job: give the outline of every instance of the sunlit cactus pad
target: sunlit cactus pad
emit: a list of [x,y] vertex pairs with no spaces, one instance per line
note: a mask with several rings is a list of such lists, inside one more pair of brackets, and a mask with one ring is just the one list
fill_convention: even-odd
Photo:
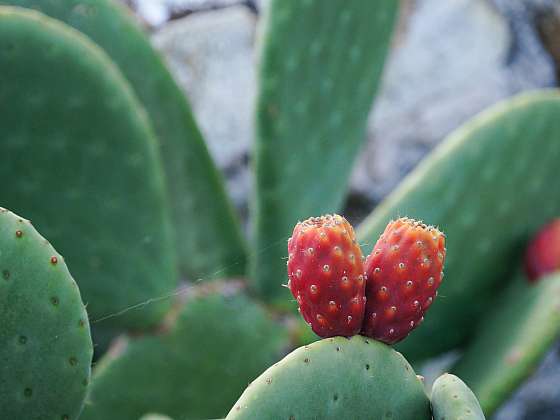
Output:
[[383,343],[360,336],[354,336],[350,339],[341,337],[328,338],[296,350],[267,370],[252,382],[228,414],[227,420],[286,419],[308,420],[317,419],[365,419],[431,420],[430,406],[422,383],[406,360],[397,352]]

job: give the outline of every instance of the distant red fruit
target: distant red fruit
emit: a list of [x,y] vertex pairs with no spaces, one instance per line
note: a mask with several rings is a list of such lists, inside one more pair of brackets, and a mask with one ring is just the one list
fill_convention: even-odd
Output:
[[401,218],[388,224],[366,261],[366,272],[367,276],[366,295],[367,300],[362,331],[363,334],[388,344],[396,343],[404,338],[423,321],[424,314],[432,304],[443,276],[442,270],[445,257],[445,236],[437,229],[408,218]]
[[554,220],[542,228],[534,237],[530,242],[526,250],[524,265],[527,276],[530,282],[534,282],[544,275],[555,271],[560,270],[560,218]]
[[316,334],[321,337],[342,336],[351,336],[357,334],[361,329],[365,305],[365,287],[366,281],[361,251],[356,241],[353,227],[340,215],[328,215],[309,219],[297,224],[288,243],[289,260],[288,265],[289,287],[299,306],[300,313]]

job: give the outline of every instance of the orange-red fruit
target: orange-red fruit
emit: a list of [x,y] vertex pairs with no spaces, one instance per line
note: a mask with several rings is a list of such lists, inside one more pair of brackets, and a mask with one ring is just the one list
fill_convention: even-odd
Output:
[[554,220],[542,228],[535,236],[528,245],[525,256],[525,271],[530,282],[534,282],[544,275],[555,271],[560,270],[560,218]]
[[443,278],[442,270],[445,257],[445,236],[437,229],[408,218],[401,218],[389,223],[366,261],[366,273],[368,277],[366,288],[366,296],[367,300],[362,333],[390,345],[404,338],[423,321],[424,314],[437,296],[437,290]]
[[356,241],[353,227],[340,215],[327,215],[311,218],[297,224],[288,243],[289,260],[288,265],[289,287],[299,306],[300,313],[316,334],[321,337],[344,336],[351,336],[359,333],[362,325],[365,305],[365,288],[366,280],[361,251]]

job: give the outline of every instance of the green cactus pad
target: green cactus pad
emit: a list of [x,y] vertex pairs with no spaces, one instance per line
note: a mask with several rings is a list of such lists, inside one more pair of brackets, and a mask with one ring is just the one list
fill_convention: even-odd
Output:
[[253,379],[269,365],[277,360],[287,340],[287,335],[284,329],[270,320],[263,309],[242,295],[226,296],[213,294],[188,299],[175,322],[159,335],[127,340],[116,345],[114,354],[109,353],[101,362],[93,377],[89,401],[80,420],[136,420],[145,413],[156,412],[182,419],[214,418],[225,415],[249,381]]
[[377,341],[358,336],[349,339],[341,337],[330,338],[299,348],[271,367],[254,381],[249,386],[227,415],[226,420],[287,419],[308,420],[317,419],[385,419],[414,420],[431,419],[429,403],[422,384],[407,361],[393,349]]
[[[152,131],[128,84],[102,50],[78,32],[65,25],[36,12],[4,6],[0,8],[0,125],[2,129],[0,177],[3,181],[0,202],[30,218],[65,256],[77,279],[90,315],[94,321],[109,315],[118,314],[126,308],[172,292],[176,284],[175,262],[161,166]],[[170,306],[167,300],[158,300],[137,310],[128,311],[96,325],[142,328],[158,322]]]
[[37,9],[43,13],[62,21],[87,35],[105,51],[119,67],[147,111],[159,140],[167,182],[167,188],[176,231],[176,247],[180,257],[179,264],[183,272],[194,278],[224,277],[244,274],[246,261],[246,248],[237,219],[223,187],[221,177],[216,169],[192,115],[190,107],[184,95],[173,79],[160,56],[152,47],[146,36],[136,23],[131,13],[113,0],[0,0],[0,4],[4,3]]
[[435,381],[432,390],[432,394],[431,401],[434,420],[484,420],[485,418],[479,403],[476,397],[463,381],[456,376],[451,374],[444,374]]
[[63,258],[33,227],[31,223],[0,207],[0,419],[12,420],[76,419],[81,411],[90,377],[90,367],[93,351],[87,314],[78,289],[67,268]]
[[479,398],[484,411],[489,417],[534,370],[560,334],[560,273],[541,278],[537,284],[529,285],[526,279],[520,275],[504,294],[493,304],[493,311],[482,319],[477,334],[453,370],[458,375],[469,385]]
[[343,200],[355,156],[365,136],[366,121],[381,74],[399,2],[392,0],[367,1],[323,0],[272,0],[265,23],[264,43],[260,69],[260,96],[258,100],[256,159],[256,194],[253,206],[255,221],[255,243],[257,251],[251,264],[255,290],[265,298],[282,301],[290,295],[280,286],[286,279],[284,257],[287,257],[286,242],[296,222],[301,219],[338,210]]
[[427,314],[424,323],[397,347],[411,360],[422,359],[464,344],[473,333],[477,317],[482,316],[491,308],[490,303],[498,291],[503,289],[502,280],[511,277],[514,267],[511,263],[519,258],[525,241],[529,233],[560,212],[560,182],[551,182],[557,178],[560,158],[560,95],[554,90],[521,95],[497,105],[473,119],[455,132],[407,177],[400,187],[368,217],[358,231],[359,242],[367,243],[367,254],[390,219],[406,215],[440,227],[447,237],[447,255],[445,265],[445,278],[439,290],[439,295]]

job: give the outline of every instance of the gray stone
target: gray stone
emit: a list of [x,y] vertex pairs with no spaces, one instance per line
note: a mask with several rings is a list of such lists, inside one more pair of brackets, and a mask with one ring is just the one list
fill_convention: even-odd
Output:
[[120,1],[133,8],[139,17],[151,27],[157,27],[162,25],[171,19],[175,19],[179,16],[185,16],[192,13],[209,10],[218,9],[238,4],[245,3],[256,8],[250,0],[157,0],[120,0]]
[[[528,25],[512,24],[513,14],[503,14],[485,0],[458,0],[447,2],[436,0],[417,0],[395,44],[385,69],[385,75],[375,107],[370,118],[367,143],[354,172],[351,185],[354,190],[377,200],[386,195],[419,160],[451,131],[485,108],[522,90],[550,86],[555,83],[554,69],[549,57],[536,40],[535,31]],[[525,28],[523,33],[512,33],[512,28]]]
[[217,164],[226,174],[231,195],[237,204],[241,205],[247,201],[249,182],[247,157],[253,134],[253,112],[255,93],[255,65],[253,57],[255,35],[256,17],[244,6],[235,6],[218,10],[192,14],[187,17],[168,24],[153,35],[153,41],[166,57],[172,71],[191,102],[192,108],[211,153]]

